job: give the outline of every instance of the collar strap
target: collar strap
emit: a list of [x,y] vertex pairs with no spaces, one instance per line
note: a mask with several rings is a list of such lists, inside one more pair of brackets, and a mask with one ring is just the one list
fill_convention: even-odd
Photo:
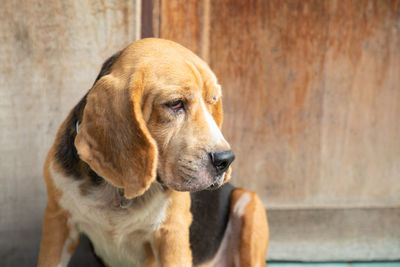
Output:
[[120,197],[120,202],[119,204],[120,208],[125,209],[129,208],[133,203],[134,201],[134,199],[127,199],[124,194],[124,190],[119,188],[118,191],[118,193]]

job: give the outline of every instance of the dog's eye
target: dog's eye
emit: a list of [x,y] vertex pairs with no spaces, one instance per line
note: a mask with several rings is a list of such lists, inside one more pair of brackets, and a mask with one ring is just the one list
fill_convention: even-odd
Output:
[[175,100],[177,101],[173,101],[166,104],[167,107],[174,112],[178,112],[182,110],[183,110],[184,106],[183,101],[181,100]]

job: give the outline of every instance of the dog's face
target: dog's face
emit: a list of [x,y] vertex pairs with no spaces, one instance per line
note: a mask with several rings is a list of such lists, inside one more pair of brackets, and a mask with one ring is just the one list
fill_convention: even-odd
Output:
[[111,68],[110,74],[105,76],[98,81],[89,93],[83,119],[75,143],[80,157],[85,161],[100,175],[119,187],[124,187],[127,198],[142,194],[158,176],[162,183],[173,189],[181,191],[196,191],[220,186],[223,182],[229,179],[230,165],[234,157],[229,145],[221,133],[222,115],[221,88],[217,83],[217,79],[206,63],[185,48],[173,42],[159,39],[147,39],[135,43],[124,50]]
[[147,92],[143,115],[146,119],[148,128],[152,136],[156,140],[159,154],[157,172],[162,182],[169,187],[181,191],[194,191],[221,186],[226,177],[226,172],[234,157],[229,145],[223,136],[219,128],[222,118],[221,90],[212,71],[204,64],[200,65],[189,58],[176,60],[171,59],[155,65],[158,67],[151,69],[150,80],[145,88]]

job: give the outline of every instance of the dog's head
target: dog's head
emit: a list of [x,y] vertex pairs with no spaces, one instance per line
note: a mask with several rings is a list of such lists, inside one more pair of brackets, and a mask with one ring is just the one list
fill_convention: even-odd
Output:
[[98,174],[116,186],[124,189],[126,197],[132,198],[143,194],[158,175],[161,182],[170,188],[181,191],[195,191],[217,187],[230,178],[230,165],[234,157],[229,145],[221,133],[222,115],[221,89],[214,74],[204,61],[185,48],[171,41],[159,39],[143,39],[127,47],[119,56],[111,67],[109,73],[100,78],[95,84],[88,95],[83,117],[75,142],[79,156]]

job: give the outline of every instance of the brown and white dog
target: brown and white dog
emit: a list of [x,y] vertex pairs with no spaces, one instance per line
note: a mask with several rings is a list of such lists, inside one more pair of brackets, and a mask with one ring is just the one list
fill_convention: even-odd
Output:
[[78,243],[80,233],[87,235],[93,246],[94,252],[106,266],[265,266],[265,257],[268,241],[268,226],[264,207],[255,193],[235,188],[225,182],[230,178],[230,165],[234,157],[229,145],[221,133],[222,115],[221,88],[215,76],[206,63],[187,49],[171,41],[160,39],[143,39],[132,44],[106,61],[92,88],[72,110],[59,129],[55,141],[48,154],[44,167],[44,178],[46,182],[48,199],[44,217],[39,266],[67,266]]

